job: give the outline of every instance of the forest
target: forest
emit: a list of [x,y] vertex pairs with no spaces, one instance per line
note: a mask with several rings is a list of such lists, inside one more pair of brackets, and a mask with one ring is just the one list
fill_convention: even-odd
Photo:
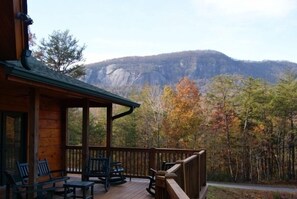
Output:
[[[146,86],[139,90],[135,89],[129,94],[129,98],[141,103],[141,107],[136,109],[132,114],[113,121],[113,146],[150,148],[154,147],[163,148],[174,148],[207,149],[207,166],[208,180],[243,182],[258,182],[296,180],[295,171],[297,96],[297,74],[291,71],[286,71],[275,84],[271,84],[263,80],[232,75],[218,75],[207,84],[205,91],[201,92],[194,80],[184,77],[174,86],[166,86],[162,88],[154,86]],[[102,109],[92,109],[90,124],[90,144],[96,146],[105,146],[105,126],[106,118]],[[73,108],[69,112],[68,128],[69,130],[68,145],[77,145],[81,144],[81,110]],[[127,110],[123,107],[114,107],[115,114]]]

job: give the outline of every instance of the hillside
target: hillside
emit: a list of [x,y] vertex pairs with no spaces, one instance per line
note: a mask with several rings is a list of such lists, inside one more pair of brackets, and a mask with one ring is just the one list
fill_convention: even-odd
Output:
[[277,81],[279,75],[283,71],[289,68],[297,69],[297,64],[286,61],[252,61],[236,60],[220,52],[208,50],[198,50],[196,51],[188,51],[140,57],[128,57],[113,59],[101,62],[86,65],[87,70],[87,74],[83,80],[91,84],[107,88],[133,87],[142,86],[146,84],[151,85],[167,85],[176,84],[182,77],[187,76],[201,85],[205,84],[208,81],[215,76],[222,74],[236,74],[248,77],[260,78],[273,83],[273,82]]

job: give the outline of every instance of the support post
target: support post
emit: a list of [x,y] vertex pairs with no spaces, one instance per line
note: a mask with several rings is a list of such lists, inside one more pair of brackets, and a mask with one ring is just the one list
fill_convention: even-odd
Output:
[[88,141],[89,133],[89,101],[88,99],[84,99],[83,112],[82,137],[82,175],[82,180],[86,180],[85,173],[88,165],[89,151],[89,139]]
[[[28,175],[29,180],[29,184],[33,184],[37,182],[37,178],[38,174],[37,172],[38,168],[38,155],[39,135],[39,126],[40,98],[39,91],[36,89],[32,89],[30,92],[30,101],[29,118],[28,116],[29,122],[29,138],[28,136],[29,142],[28,156],[29,170],[29,177]],[[30,193],[29,198],[34,198],[34,192]]]
[[66,171],[67,160],[66,149],[67,142],[68,130],[67,126],[68,122],[68,109],[67,107],[63,105],[61,113],[61,125],[62,123],[61,130],[62,148],[62,160],[65,160],[62,163],[62,169]]
[[111,147],[112,131],[112,105],[111,103],[108,107],[107,105],[107,124],[106,141],[106,147],[107,151],[106,153],[107,157],[109,157],[111,153],[110,154]]

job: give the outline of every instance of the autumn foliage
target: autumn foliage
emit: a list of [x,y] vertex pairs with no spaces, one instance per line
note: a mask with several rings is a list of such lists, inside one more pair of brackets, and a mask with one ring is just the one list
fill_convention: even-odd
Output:
[[[175,148],[206,149],[208,180],[248,181],[296,180],[296,145],[297,139],[296,135],[297,109],[297,79],[293,72],[286,72],[276,84],[270,84],[258,79],[227,75],[217,76],[203,88],[201,93],[196,82],[186,77],[182,78],[176,85],[161,87],[146,86],[142,90],[133,92],[129,97],[141,103],[141,107],[135,110],[133,114],[114,121],[113,126],[113,146],[150,148],[154,147],[165,148]],[[119,113],[126,110],[115,107],[114,111]]]
[[164,108],[166,114],[163,121],[164,133],[167,138],[167,142],[165,146],[175,148],[191,148],[195,147],[195,136],[197,135],[201,121],[202,115],[200,103],[200,95],[197,87],[194,82],[187,78],[182,78],[176,86],[176,91],[168,87],[165,87],[163,96],[164,102]]

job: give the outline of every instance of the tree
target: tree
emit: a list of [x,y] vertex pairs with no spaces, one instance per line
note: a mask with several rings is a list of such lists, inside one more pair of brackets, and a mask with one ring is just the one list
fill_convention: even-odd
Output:
[[78,40],[74,38],[70,33],[69,35],[69,30],[63,31],[55,31],[49,36],[47,41],[43,38],[38,46],[36,51],[33,51],[33,55],[40,61],[44,63],[54,70],[73,77],[77,78],[81,77],[85,75],[85,69],[83,63],[84,59],[83,56],[83,52],[85,48],[85,45],[81,46],[78,45]]
[[217,135],[217,137],[220,137],[225,144],[224,150],[221,150],[223,154],[222,155],[227,161],[228,168],[231,178],[235,181],[237,180],[238,164],[236,160],[238,155],[234,149],[235,142],[237,137],[236,133],[238,133],[239,129],[238,118],[236,113],[235,104],[236,104],[235,97],[238,93],[238,90],[241,80],[242,79],[236,76],[221,75],[215,77],[209,85],[209,89],[207,93],[207,98],[208,106],[211,110],[210,115],[211,119],[210,124],[212,128]]
[[[136,122],[135,115],[138,110],[137,109],[133,111],[133,113],[117,119],[113,120],[112,141],[112,145],[118,147],[137,147],[138,135],[136,132]],[[122,113],[127,111],[127,107],[119,106],[115,106],[113,109],[115,115]]]
[[82,109],[78,108],[69,108],[68,111],[68,121],[67,126],[68,130],[67,139],[67,144],[69,145],[78,146],[76,145],[81,145],[82,141],[81,138],[83,137],[81,136],[82,130]]
[[183,148],[195,148],[197,137],[201,123],[201,105],[200,94],[197,85],[192,81],[186,77],[180,80],[176,86],[176,91],[170,94],[171,91],[166,88],[168,91],[164,90],[164,99],[166,102],[167,108],[167,112],[165,118],[164,125],[166,125],[166,133],[168,136],[168,146],[172,147]]
[[[295,179],[295,159],[296,131],[297,133],[295,122],[296,122],[297,110],[297,74],[293,71],[289,70],[284,73],[279,82],[274,89],[274,97],[272,101],[274,115],[280,118],[281,123],[283,128],[282,127],[283,140],[282,138],[283,144],[283,149],[285,145],[285,141],[288,146],[289,151],[288,152],[288,161],[287,174],[289,179]],[[282,164],[284,166],[284,159]],[[284,149],[281,150],[284,151]],[[282,155],[285,156],[285,154]]]
[[142,140],[142,146],[151,147],[161,147],[163,139],[161,128],[162,123],[163,119],[163,106],[161,96],[162,91],[159,87],[155,86],[145,86],[139,94],[135,101],[141,101],[141,107],[138,112],[137,119],[138,120],[137,125],[137,132],[143,135],[139,140]]
[[[260,170],[257,163],[257,159],[264,158],[265,160],[265,148],[271,148],[271,144],[266,140],[270,140],[272,135],[271,120],[269,117],[270,109],[270,104],[271,98],[269,86],[264,82],[258,79],[248,78],[243,80],[240,90],[236,98],[238,105],[237,111],[241,122],[241,134],[239,137],[239,142],[241,154],[241,175],[242,180],[253,180],[254,176],[252,171]],[[261,175],[257,175],[257,179],[260,179]]]
[[106,132],[107,134],[106,125],[106,108],[101,107],[99,108],[92,108],[90,109],[89,122],[89,142],[90,146],[106,146]]
[[36,44],[36,35],[35,34],[31,32],[30,27],[28,30],[29,47],[34,47]]

